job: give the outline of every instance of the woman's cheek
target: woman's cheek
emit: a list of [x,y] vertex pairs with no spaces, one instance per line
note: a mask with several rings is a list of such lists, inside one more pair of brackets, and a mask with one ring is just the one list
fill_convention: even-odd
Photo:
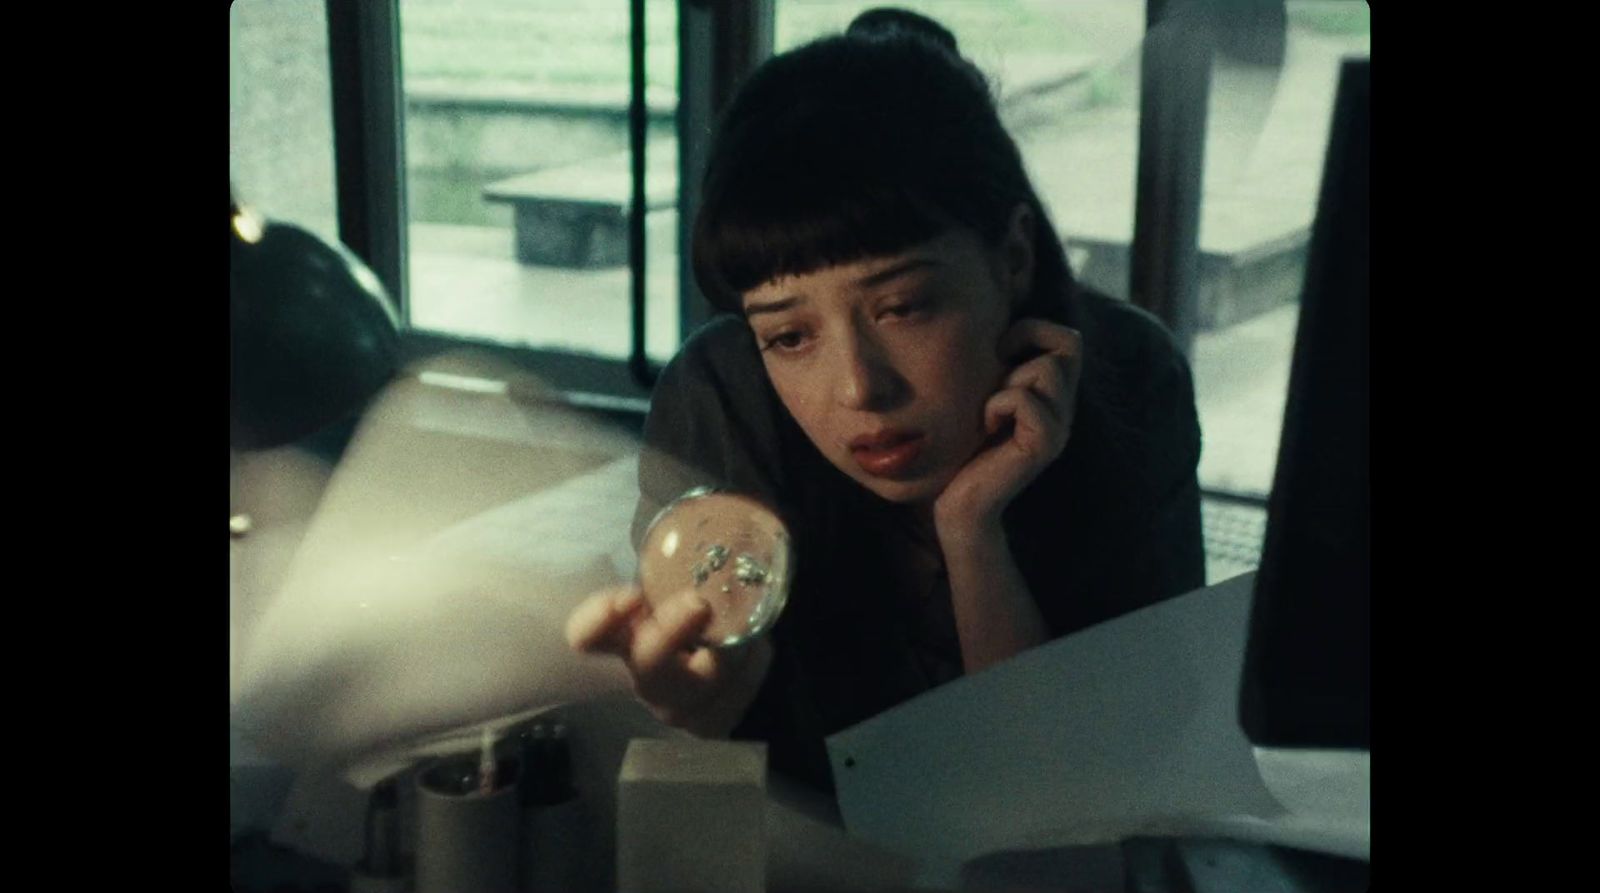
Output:
[[817,418],[818,395],[804,386],[803,382],[798,385],[794,382],[785,378],[773,377],[772,381],[779,398],[791,416],[810,440],[820,448],[825,443],[824,432],[820,431],[821,420]]

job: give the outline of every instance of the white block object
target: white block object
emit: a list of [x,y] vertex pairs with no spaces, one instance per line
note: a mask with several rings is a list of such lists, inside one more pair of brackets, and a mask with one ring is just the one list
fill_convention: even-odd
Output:
[[763,893],[765,886],[767,856],[766,745],[759,743],[691,739],[639,739],[630,742],[618,778],[617,891],[623,893]]

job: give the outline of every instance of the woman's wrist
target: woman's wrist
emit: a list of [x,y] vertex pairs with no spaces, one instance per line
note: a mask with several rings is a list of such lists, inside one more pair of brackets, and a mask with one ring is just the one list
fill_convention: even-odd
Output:
[[939,535],[945,558],[951,599],[966,670],[972,673],[1044,642],[1048,636],[1041,614],[1013,557],[1007,536],[998,521],[984,524],[940,526]]
[[936,528],[947,575],[953,580],[979,581],[1003,579],[1014,566],[1008,539],[1002,524],[997,519],[980,523],[940,523]]
[[936,507],[934,517],[935,531],[947,565],[969,556],[980,559],[997,557],[1007,552],[1008,543],[1000,513],[984,514],[946,510]]

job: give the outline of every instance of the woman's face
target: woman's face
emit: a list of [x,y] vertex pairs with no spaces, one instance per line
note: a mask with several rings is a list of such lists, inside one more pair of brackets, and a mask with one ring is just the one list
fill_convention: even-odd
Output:
[[930,504],[984,443],[983,408],[1008,372],[996,349],[1010,321],[1011,308],[1032,283],[1031,220],[1019,213],[1019,223],[998,248],[987,247],[972,231],[959,228],[904,252],[776,279],[743,294],[743,307],[777,394],[812,442],[833,465],[879,497],[900,504]]

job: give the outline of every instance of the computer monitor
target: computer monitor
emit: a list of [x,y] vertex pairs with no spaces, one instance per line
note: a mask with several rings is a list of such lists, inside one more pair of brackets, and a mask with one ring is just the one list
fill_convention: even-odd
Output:
[[1241,688],[1241,723],[1249,739],[1261,747],[1370,750],[1370,482],[1369,463],[1370,60],[1346,60],[1342,65],[1317,211],[1311,237],[1279,453],[1261,562],[1257,575]]

